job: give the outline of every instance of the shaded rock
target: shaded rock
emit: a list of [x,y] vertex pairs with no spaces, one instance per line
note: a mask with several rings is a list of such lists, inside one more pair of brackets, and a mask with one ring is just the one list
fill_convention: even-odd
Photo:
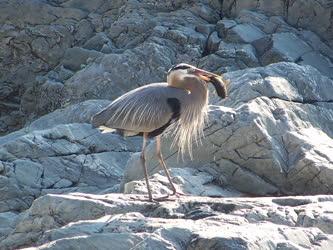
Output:
[[[22,3],[17,0],[1,3],[0,52],[0,85],[5,87],[1,89],[0,114],[0,130],[4,133],[21,128],[35,118],[67,105],[90,99],[113,99],[123,93],[139,85],[165,79],[165,74],[171,65],[180,62],[196,64],[204,60],[208,67],[216,68],[220,72],[235,70],[258,66],[257,60],[248,56],[251,51],[246,52],[246,60],[219,58],[211,54],[217,52],[219,40],[214,31],[225,41],[248,44],[264,35],[284,32],[294,34],[302,41],[306,41],[314,51],[320,53],[323,57],[316,55],[314,61],[319,63],[318,69],[330,76],[328,67],[319,66],[328,59],[332,61],[332,52],[328,46],[305,31],[300,31],[289,25],[279,16],[268,16],[272,13],[285,16],[288,22],[289,6],[286,1],[277,1],[272,4],[268,1],[250,1],[246,3],[223,1],[196,1],[192,2],[176,1],[168,3],[159,1],[152,4],[150,0],[140,1],[129,1],[124,4],[117,1],[97,1],[90,3],[81,0],[61,1],[31,1]],[[325,0],[313,6],[316,14],[323,14],[322,18],[315,17],[301,8],[299,13],[307,14],[322,23],[326,30],[320,29],[320,37],[327,41],[331,27],[326,25],[328,13],[331,7]],[[285,60],[297,61],[301,57],[295,59],[290,50],[294,50],[295,46],[288,47],[283,46],[279,51],[269,54],[262,60],[263,64]],[[300,25],[309,27],[316,32],[321,24],[312,25],[308,18],[301,18]],[[221,19],[222,9],[224,14],[237,13],[238,17],[234,20]],[[268,15],[257,11],[244,10],[244,8],[258,9],[268,11]],[[295,2],[291,10],[296,13],[296,7],[301,3]],[[307,2],[305,6],[310,8],[313,4]],[[326,6],[325,12],[321,11],[322,6]],[[267,48],[264,41],[261,47]],[[207,60],[201,57],[212,56]],[[265,51],[259,51],[260,57]],[[310,63],[308,59],[302,62]]]
[[233,20],[224,19],[219,21],[218,21],[216,25],[216,29],[218,33],[219,37],[224,38],[226,35],[229,29],[230,29],[237,25],[237,22]]
[[106,34],[102,32],[101,32],[99,33],[98,33],[87,41],[85,43],[83,46],[83,48],[90,50],[92,50],[92,49],[97,51],[101,51],[104,45],[107,45],[108,47],[112,47],[112,41],[108,38]]
[[256,1],[258,0],[246,1],[247,2],[241,1],[227,0],[223,2],[223,11],[228,16],[237,16],[242,11],[248,9],[254,10],[255,9],[264,11],[276,15],[282,16],[286,18],[288,23],[297,27],[308,29],[318,34],[331,45],[333,41],[332,34],[333,23],[330,18],[333,7],[331,1],[327,0],[315,1],[307,1],[299,0],[288,2],[290,1],[278,0],[273,2],[268,0],[264,0]]
[[301,65],[310,65],[318,69],[319,71],[328,76],[331,78],[333,78],[333,64],[328,58],[317,52],[310,52],[303,55],[302,56],[299,60]]
[[[104,55],[99,63],[93,63],[77,73],[65,83],[65,87],[68,92],[68,99],[71,103],[80,102],[84,100],[95,98],[108,99],[112,99],[117,97],[128,90],[133,88],[137,85],[155,81],[161,81],[164,74],[171,65],[173,56],[169,48],[153,43],[147,43],[134,50],[127,50],[122,54],[114,54]],[[145,63],[149,61],[149,66]]]
[[213,53],[218,50],[219,44],[221,40],[218,36],[217,32],[212,32],[214,33],[211,33],[208,39],[207,44],[207,48],[209,53]]
[[271,63],[282,61],[288,61],[295,62],[300,59],[300,57],[309,52],[312,51],[311,47],[304,42],[295,35],[291,33],[277,33],[273,34],[271,38],[264,38],[260,40],[253,43],[258,51],[263,53],[259,54],[261,61],[265,66]]
[[265,32],[264,34],[260,29],[253,25],[249,24],[239,24],[235,26],[234,26],[228,30],[225,39],[225,41],[237,43],[250,43],[261,38],[265,36]]
[[81,66],[87,64],[87,61],[89,58],[93,60],[94,59],[102,55],[102,54],[95,51],[83,49],[84,48],[74,47],[75,48],[70,48],[66,50],[63,61],[64,68],[65,67],[71,70],[77,71],[77,70],[81,69]]
[[333,60],[333,50],[326,44],[322,41],[320,39],[316,34],[310,31],[306,30],[302,30],[300,33],[300,35],[304,41],[306,41],[314,50],[319,52],[332,60]]
[[77,25],[77,26],[76,30],[74,34],[74,38],[80,43],[82,43],[82,41],[85,41],[91,37],[92,37],[94,30],[92,25],[89,21],[84,19],[85,20],[81,20]]
[[21,104],[21,108],[22,112],[29,116],[33,115],[34,113],[38,115],[43,115],[56,109],[60,108],[65,101],[67,93],[64,87],[63,83],[53,80],[48,80],[39,86],[35,86],[27,89],[22,97]]
[[202,33],[208,36],[210,34],[215,30],[215,25],[209,24],[207,25],[200,25],[196,26],[195,30],[198,32]]
[[2,240],[15,228],[16,224],[18,221],[19,216],[17,213],[9,212],[3,212],[5,213],[0,213],[0,240]]
[[41,117],[30,124],[25,130],[26,132],[27,128],[29,131],[36,130],[48,129],[61,124],[76,123],[89,123],[92,116],[101,110],[109,104],[110,104],[110,101],[104,100],[90,100],[80,103],[74,104],[62,109],[59,109],[53,112]]
[[103,0],[92,1],[76,0],[71,0],[67,1],[55,1],[62,4],[61,5],[61,6],[67,8],[75,8],[90,12],[96,11],[101,5],[103,1]]
[[212,71],[216,71],[222,73],[242,69],[249,67],[255,67],[260,65],[258,60],[256,56],[256,51],[252,45],[248,44],[242,44],[226,43],[222,41],[219,44],[218,50],[214,53],[200,59],[199,64],[200,67],[204,67]]
[[329,42],[330,45],[332,45],[333,37],[332,31],[333,29],[333,23],[331,17],[333,6],[331,1],[324,0],[315,2],[309,1],[295,1],[291,3],[288,7],[288,16],[287,21],[293,25],[311,30],[322,36],[325,40]]
[[[238,15],[236,20],[241,23],[244,23],[251,24],[257,27],[261,30],[265,32],[267,32],[272,25],[272,20],[270,20],[269,13],[270,12],[264,12],[254,11],[247,9],[242,9]],[[265,15],[265,13],[267,13],[268,15]],[[285,24],[288,26],[288,25],[286,22]],[[273,4],[272,4],[273,6],[275,5]]]

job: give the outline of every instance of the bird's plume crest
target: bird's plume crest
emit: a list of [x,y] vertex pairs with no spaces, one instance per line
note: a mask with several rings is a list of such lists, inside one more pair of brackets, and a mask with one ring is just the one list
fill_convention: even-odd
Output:
[[193,100],[188,103],[182,103],[183,107],[179,119],[168,128],[167,134],[172,134],[174,137],[171,147],[178,146],[179,148],[179,154],[184,158],[185,153],[188,152],[191,159],[193,159],[192,151],[193,141],[198,145],[200,143],[203,136],[203,131],[208,115],[208,93],[207,89],[204,84],[198,84],[201,89],[201,94],[196,97],[193,96]]

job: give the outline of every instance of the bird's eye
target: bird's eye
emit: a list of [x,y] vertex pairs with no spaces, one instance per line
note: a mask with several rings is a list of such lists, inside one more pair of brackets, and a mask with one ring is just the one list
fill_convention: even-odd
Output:
[[189,66],[185,65],[179,65],[177,66],[176,64],[176,66],[171,69],[174,70],[182,70],[190,68]]

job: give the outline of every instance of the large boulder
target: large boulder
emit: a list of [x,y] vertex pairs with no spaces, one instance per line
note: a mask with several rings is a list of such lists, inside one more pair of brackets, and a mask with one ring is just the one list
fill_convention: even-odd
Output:
[[19,134],[15,137],[2,141],[0,149],[0,183],[1,189],[0,208],[0,212],[11,211],[21,211],[29,208],[34,199],[41,195],[48,193],[83,192],[97,193],[105,189],[114,187],[114,191],[118,190],[117,184],[119,184],[123,174],[123,168],[132,152],[137,152],[140,148],[135,138],[131,140],[126,140],[117,135],[111,134],[101,134],[98,130],[94,129],[88,124],[72,123],[74,124],[59,125],[49,129],[43,130],[35,130],[31,132]]
[[[332,166],[333,146],[333,125],[332,120],[333,112],[330,94],[333,90],[333,81],[326,77],[310,66],[301,66],[291,63],[279,63],[264,67],[232,72],[225,75],[231,82],[230,97],[224,101],[219,101],[216,96],[212,98],[216,104],[228,107],[224,108],[219,106],[211,107],[209,124],[205,130],[205,137],[201,139],[203,144],[194,148],[193,160],[186,158],[182,161],[175,148],[170,148],[172,138],[168,137],[164,138],[163,150],[167,164],[171,167],[189,166],[205,169],[224,184],[243,192],[251,193],[256,195],[279,194],[317,194],[333,192],[333,170]],[[134,154],[129,162],[125,175],[124,184],[133,180],[142,178],[143,173],[138,154]],[[154,142],[148,147],[148,167],[152,173],[160,169],[155,155]]]

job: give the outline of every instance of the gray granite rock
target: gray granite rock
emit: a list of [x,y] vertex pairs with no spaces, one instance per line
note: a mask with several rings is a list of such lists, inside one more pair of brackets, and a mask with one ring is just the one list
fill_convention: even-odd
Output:
[[[119,183],[122,176],[124,166],[131,153],[140,150],[136,139],[125,140],[117,135],[111,134],[102,134],[88,124],[72,124],[60,125],[44,130],[37,130],[30,132],[22,132],[7,140],[3,140],[0,149],[0,160],[2,168],[0,182],[1,189],[0,208],[0,212],[11,211],[21,211],[28,208],[34,199],[43,194],[48,193],[81,192],[90,192],[95,193]],[[49,126],[40,121],[40,126]]]
[[268,38],[264,38],[260,40],[255,42],[254,45],[256,49],[263,52],[262,54],[259,54],[261,62],[265,65],[281,61],[288,61],[295,62],[299,60],[304,55],[312,51],[312,48],[306,43],[300,39],[295,35],[291,33],[277,33],[272,35],[272,37]]
[[265,36],[265,33],[255,26],[251,24],[238,24],[228,30],[225,39],[226,41],[236,43],[250,43],[261,38]]
[[330,17],[333,9],[332,3],[330,0],[310,1],[299,0],[291,1],[278,0],[276,1],[264,0],[256,1],[258,0],[244,1],[225,0],[227,1],[223,1],[223,10],[226,15],[232,16],[236,16],[243,10],[249,9],[253,10],[256,9],[272,14],[285,17],[288,23],[294,26],[310,30],[318,34],[331,45],[333,41],[332,33],[333,23]]
[[78,123],[90,123],[91,117],[98,112],[111,103],[111,101],[105,100],[89,100],[76,104],[70,105],[66,108],[60,109],[41,117],[30,124],[24,128],[24,131],[28,131],[48,129],[61,124]]
[[[332,4],[327,0],[311,1],[219,1],[215,0],[185,1],[93,1],[77,0],[23,1],[16,0],[0,2],[0,134],[8,134],[0,138],[0,249],[14,249],[25,247],[44,249],[110,249],[110,245],[117,249],[201,249],[206,248],[243,249],[332,249],[331,196],[271,198],[234,198],[240,196],[291,195],[332,193],[333,182],[332,161],[333,150],[332,61]],[[164,137],[163,151],[178,189],[190,195],[159,204],[145,202],[146,188],[137,152],[141,149],[141,138],[124,139],[115,134],[102,134],[88,124],[91,116],[121,94],[143,84],[165,80],[165,75],[170,66],[179,62],[187,62],[217,73],[224,73],[231,82],[228,99],[222,101],[212,92],[209,119],[202,142],[194,151],[195,158],[182,160],[174,149],[169,149],[172,138]],[[165,177],[157,163],[152,142],[148,150],[150,177],[154,195],[158,196],[170,191]],[[132,195],[113,194],[121,188]],[[195,195],[230,198],[226,199],[199,197]],[[272,64],[281,61],[296,62]]]
[[212,33],[211,33],[208,39],[207,44],[207,49],[209,53],[213,53],[218,50],[219,45],[221,41],[221,39],[219,37],[217,32],[216,31]]
[[[333,238],[331,232],[332,221],[328,219],[332,211],[332,196],[287,197],[283,198],[239,198],[235,199],[225,198],[189,197],[174,198],[173,200],[153,204],[146,201],[143,195],[123,195],[119,194],[99,195],[73,194],[71,195],[46,195],[36,200],[29,210],[25,212],[10,235],[0,243],[1,249],[12,249],[33,246],[29,249],[110,249],[110,247],[118,249],[167,249],[208,249],[212,248],[225,249],[330,249],[333,245]],[[312,224],[310,219],[315,216],[320,223]]]
[[16,213],[12,212],[3,212],[5,213],[0,213],[0,241],[1,241],[8,235],[13,231],[18,221],[19,217],[20,216]]
[[[198,169],[188,168],[171,168],[170,171],[172,177],[173,175],[173,182],[177,190],[187,195],[199,196],[222,197],[236,197],[244,195],[229,187],[223,187],[225,184],[221,180],[217,180],[213,175],[205,171],[199,171]],[[160,197],[172,192],[171,187],[165,174],[162,170],[155,174],[150,177],[150,182],[152,193],[155,197]],[[147,194],[147,189],[146,184],[144,180],[136,181],[122,183],[121,191],[125,193],[132,194]]]
[[[4,134],[22,127],[36,118],[68,105],[91,99],[112,99],[136,86],[155,81],[162,81],[169,67],[178,62],[188,62],[196,64],[205,56],[212,60],[216,69],[223,72],[259,66],[257,62],[264,64],[287,60],[318,67],[321,72],[331,77],[331,67],[324,67],[325,61],[332,62],[332,50],[324,42],[330,42],[331,21],[327,19],[332,7],[326,0],[314,3],[307,2],[302,5],[302,0],[296,1],[289,5],[284,1],[250,1],[246,3],[235,1],[196,1],[192,2],[176,1],[166,3],[161,1],[153,3],[149,0],[139,2],[129,1],[123,4],[119,1],[106,2],[101,0],[90,3],[81,0],[61,1],[24,1],[15,0],[1,3],[0,52],[0,83],[1,87],[0,102],[0,133]],[[259,47],[267,48],[265,41],[274,42],[273,50],[268,51],[263,58],[246,58],[247,62],[233,58],[220,60],[214,56],[221,38],[232,43],[242,43],[249,45],[265,35],[272,35],[273,39],[264,39]],[[303,42],[308,43],[314,54],[308,54],[302,59],[295,51],[303,52]],[[311,34],[307,30],[299,31],[286,22],[317,32],[323,41]],[[283,38],[280,42],[279,37],[281,32],[288,33],[298,38],[289,39]],[[232,13],[238,17],[230,19],[225,18]],[[246,10],[249,8],[262,10],[262,12]],[[315,14],[306,12],[313,8]],[[308,17],[317,21],[312,23]],[[285,21],[280,15],[287,17]]]

